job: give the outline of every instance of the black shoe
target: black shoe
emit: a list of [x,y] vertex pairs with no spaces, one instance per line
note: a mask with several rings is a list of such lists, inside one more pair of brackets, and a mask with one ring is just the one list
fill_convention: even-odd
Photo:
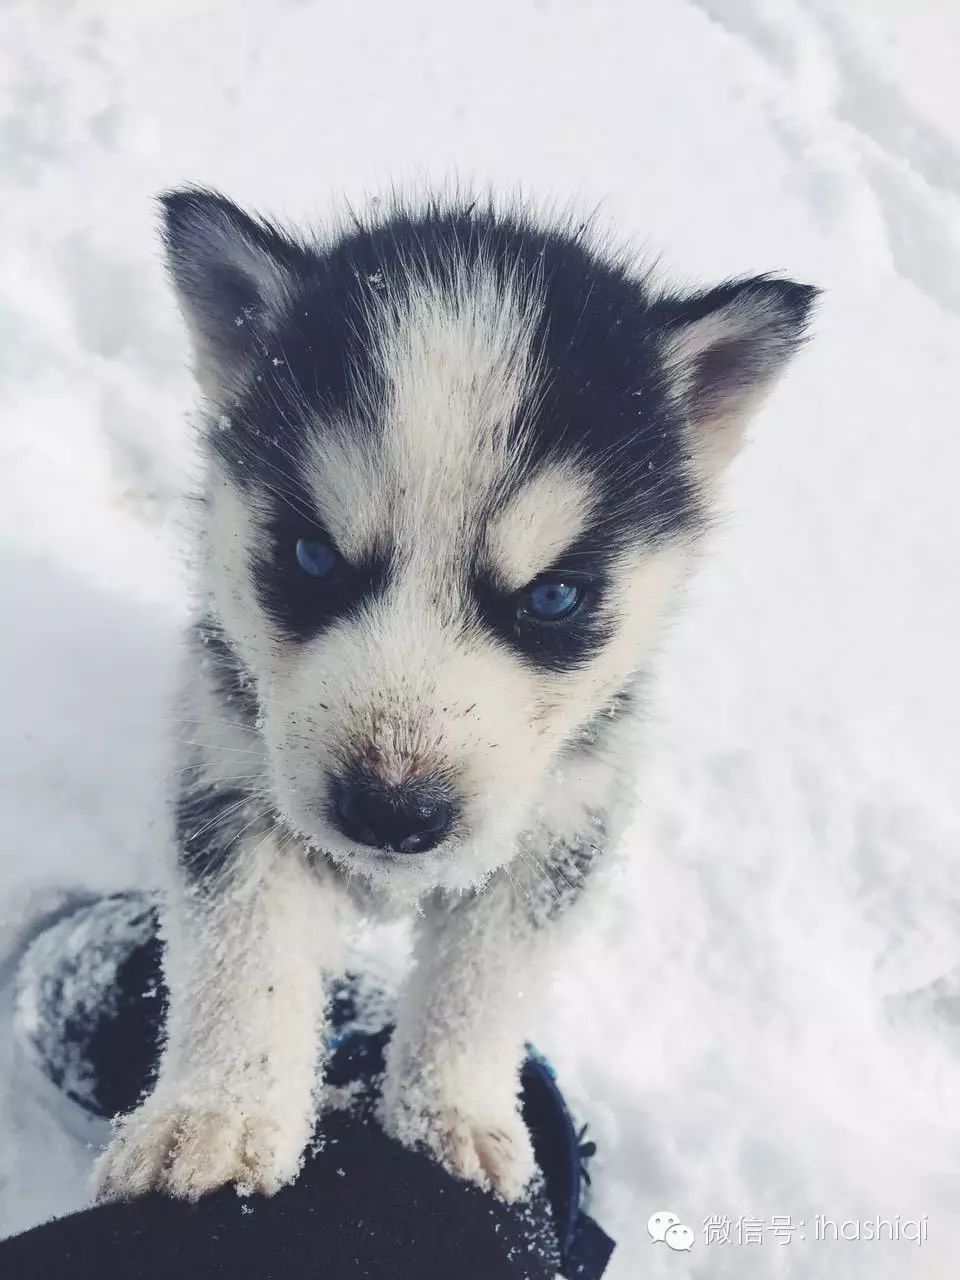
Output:
[[[131,892],[96,900],[57,920],[35,938],[22,957],[17,973],[14,1033],[21,1058],[91,1116],[107,1118],[130,1112],[154,1084],[167,1005],[155,897]],[[585,1165],[596,1149],[572,1120],[549,1063],[531,1048],[521,1074],[521,1112],[530,1131],[559,1248],[560,1273],[571,1280],[597,1280],[603,1273],[615,1245],[581,1207],[590,1181]],[[380,991],[371,991],[355,978],[338,983],[332,995],[326,1080],[330,1086],[349,1086],[360,1099],[374,1103],[384,1068],[384,1053],[392,1031],[389,1002]]]

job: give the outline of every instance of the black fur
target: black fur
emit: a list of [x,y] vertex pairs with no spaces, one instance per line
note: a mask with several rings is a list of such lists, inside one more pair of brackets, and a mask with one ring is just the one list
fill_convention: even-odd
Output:
[[258,715],[258,702],[254,680],[226,637],[221,626],[211,618],[207,617],[195,624],[192,634],[192,642],[199,660],[208,665],[225,708],[239,719],[252,726]]
[[281,500],[273,503],[273,517],[268,527],[267,549],[253,564],[254,581],[261,604],[280,631],[293,639],[307,640],[337,618],[361,607],[365,601],[381,592],[389,582],[390,564],[385,554],[371,556],[362,564],[342,563],[330,580],[318,580],[309,576],[299,567],[296,556],[296,545],[299,538],[321,541],[331,541],[317,522],[309,523],[300,512],[306,509],[308,500],[304,496],[295,510]]
[[571,615],[557,620],[537,620],[525,614],[515,593],[505,595],[490,579],[481,577],[475,585],[479,616],[483,624],[530,662],[554,670],[569,670],[585,663],[600,650],[608,638],[612,627],[597,608],[605,583],[602,564],[597,564],[595,574],[586,576],[587,565],[582,561],[573,572],[565,572],[566,556],[564,562],[543,577],[561,577],[565,582],[581,586],[582,599]]
[[[370,301],[379,288],[402,292],[420,278],[451,284],[462,264],[482,261],[505,284],[518,278],[536,288],[545,302],[535,342],[543,357],[543,377],[532,404],[524,407],[523,428],[530,431],[529,465],[570,453],[608,474],[628,501],[634,532],[668,532],[690,517],[693,504],[676,431],[656,341],[664,318],[653,305],[644,280],[631,276],[623,263],[605,261],[568,227],[547,228],[518,214],[501,214],[483,206],[394,214],[381,223],[361,227],[328,246],[309,246],[281,236],[273,225],[238,213],[235,232],[262,247],[289,276],[293,296],[276,331],[263,334],[257,304],[221,263],[201,290],[194,284],[202,272],[177,266],[190,260],[191,220],[227,217],[228,202],[212,193],[190,191],[166,195],[167,241],[181,289],[192,290],[220,350],[241,351],[258,368],[254,383],[228,409],[232,429],[213,434],[210,441],[239,484],[249,486],[260,473],[296,501],[306,415],[346,417],[374,433],[381,429],[357,394],[357,387],[373,388],[372,403],[377,404],[377,369],[371,365]],[[211,307],[208,295],[227,277],[227,295]]]

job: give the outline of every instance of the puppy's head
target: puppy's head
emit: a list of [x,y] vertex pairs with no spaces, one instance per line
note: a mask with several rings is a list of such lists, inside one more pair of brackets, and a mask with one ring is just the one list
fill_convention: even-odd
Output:
[[256,683],[275,799],[287,823],[342,864],[410,891],[475,883],[508,858],[536,806],[550,808],[550,778],[557,761],[616,700],[640,667],[708,510],[712,483],[739,443],[743,423],[800,341],[814,290],[783,280],[758,276],[687,297],[656,295],[623,263],[590,246],[575,229],[474,207],[397,211],[322,243],[294,239],[211,193],[190,190],[164,198],[170,267],[194,343],[198,377],[207,400],[209,586],[228,641]]

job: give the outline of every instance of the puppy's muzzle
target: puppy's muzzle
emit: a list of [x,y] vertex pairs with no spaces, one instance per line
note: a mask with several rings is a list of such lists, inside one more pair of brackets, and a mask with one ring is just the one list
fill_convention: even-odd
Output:
[[457,814],[457,804],[440,781],[428,779],[410,780],[396,787],[368,774],[357,772],[331,777],[328,808],[329,821],[350,840],[374,848],[407,854],[426,852],[441,843],[450,832]]

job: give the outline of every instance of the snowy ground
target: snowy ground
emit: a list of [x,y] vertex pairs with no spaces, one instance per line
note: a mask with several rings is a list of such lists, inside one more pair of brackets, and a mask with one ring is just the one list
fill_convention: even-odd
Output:
[[[960,11],[943,0],[644,0],[546,0],[297,2],[9,0],[0,6],[0,563],[4,598],[0,690],[0,959],[35,911],[67,887],[93,891],[153,881],[162,832],[163,715],[186,597],[180,493],[190,470],[184,340],[159,264],[150,197],[166,184],[203,179],[240,199],[296,218],[322,213],[338,194],[357,199],[396,178],[461,176],[594,204],[674,273],[693,279],[777,267],[828,289],[813,342],[765,414],[730,489],[731,521],[674,634],[642,780],[642,812],[613,877],[617,892],[531,1029],[600,1142],[594,1212],[621,1244],[610,1277],[948,1277],[960,1246],[960,824],[956,471],[960,454],[955,388],[960,331]],[[0,1088],[0,1233],[82,1204],[90,1151],[18,1089],[6,1058]],[[926,1243],[815,1240],[814,1214],[840,1222],[927,1218]],[[646,1218],[666,1207],[697,1232],[690,1254],[649,1242]],[[731,1242],[706,1243],[707,1216],[731,1218]],[[761,1243],[737,1244],[737,1219],[762,1219]],[[775,1214],[795,1228],[782,1245],[771,1229]]]

